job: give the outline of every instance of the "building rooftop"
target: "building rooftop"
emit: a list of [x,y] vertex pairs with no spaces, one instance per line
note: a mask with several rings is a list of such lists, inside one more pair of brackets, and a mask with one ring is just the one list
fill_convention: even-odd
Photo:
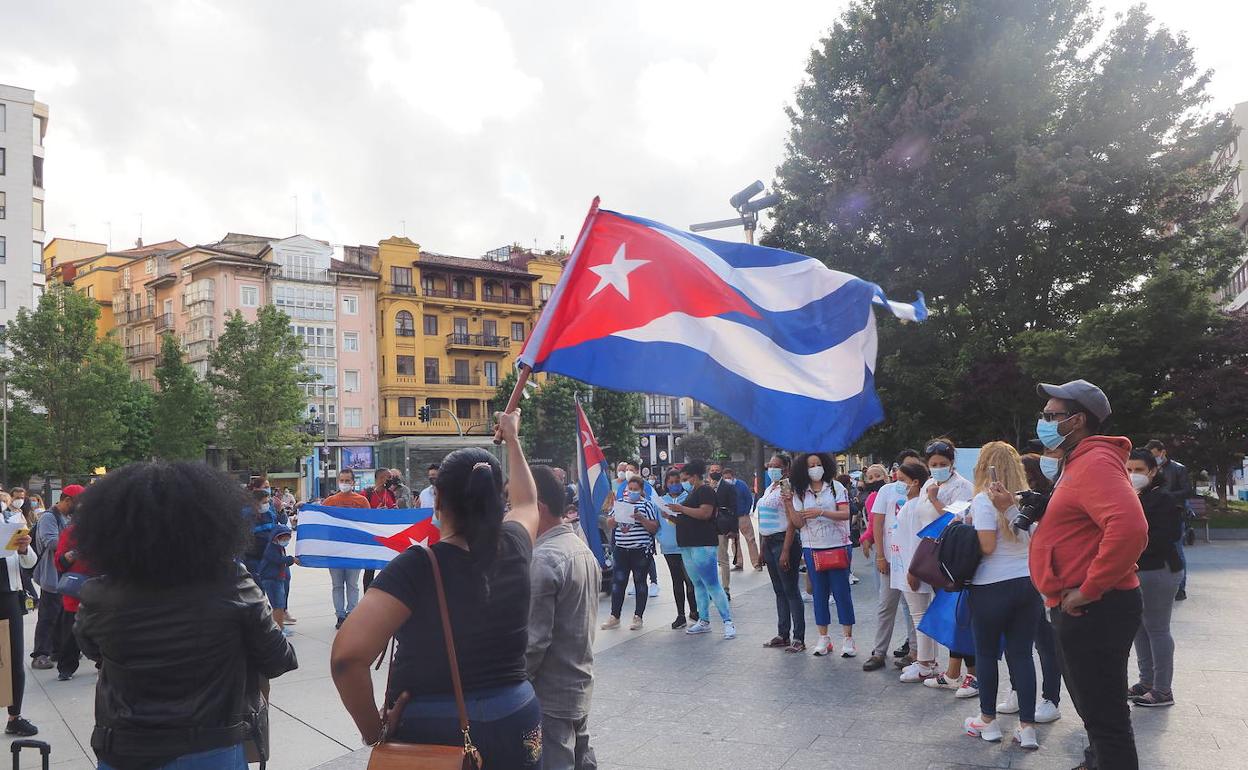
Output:
[[467,258],[453,256],[422,250],[417,261],[418,264],[451,268],[492,274],[534,278],[525,268],[509,262],[502,262],[481,258]]

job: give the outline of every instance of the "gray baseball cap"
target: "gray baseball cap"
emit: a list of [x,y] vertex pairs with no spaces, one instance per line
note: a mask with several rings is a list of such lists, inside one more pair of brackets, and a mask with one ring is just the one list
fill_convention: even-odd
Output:
[[1041,383],[1037,385],[1037,393],[1042,396],[1061,399],[1076,402],[1100,421],[1105,421],[1110,415],[1112,410],[1108,399],[1100,388],[1085,380],[1079,379],[1059,385]]

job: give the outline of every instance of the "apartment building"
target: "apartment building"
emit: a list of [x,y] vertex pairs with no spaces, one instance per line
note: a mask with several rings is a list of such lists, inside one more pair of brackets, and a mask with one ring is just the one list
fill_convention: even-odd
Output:
[[42,254],[45,239],[44,208],[44,152],[43,141],[48,125],[48,106],[34,100],[34,92],[27,89],[0,84],[0,330],[15,318],[19,308],[34,306],[42,294],[45,283]]
[[[1248,236],[1248,102],[1241,102],[1233,108],[1233,121],[1240,129],[1235,139],[1221,151],[1214,161],[1216,167],[1237,166],[1239,171],[1222,190],[1216,190],[1214,194],[1228,193],[1233,197],[1235,208],[1235,225]],[[1248,312],[1248,251],[1246,251],[1218,298],[1222,302],[1224,309],[1230,312]]]
[[180,241],[172,240],[146,245],[138,244],[135,248],[121,251],[108,251],[106,245],[101,243],[60,238],[54,238],[43,249],[44,273],[52,280],[60,282],[95,300],[100,308],[100,314],[97,320],[97,337],[104,338],[113,332],[117,325],[113,310],[113,301],[123,268],[141,257],[163,255],[186,247]]

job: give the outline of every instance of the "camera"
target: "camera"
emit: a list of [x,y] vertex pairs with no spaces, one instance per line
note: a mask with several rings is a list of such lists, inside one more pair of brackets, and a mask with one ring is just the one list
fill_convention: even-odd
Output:
[[1050,494],[1028,490],[1019,493],[1019,500],[1018,505],[1019,513],[1011,523],[1015,529],[1026,532],[1044,516],[1050,499]]

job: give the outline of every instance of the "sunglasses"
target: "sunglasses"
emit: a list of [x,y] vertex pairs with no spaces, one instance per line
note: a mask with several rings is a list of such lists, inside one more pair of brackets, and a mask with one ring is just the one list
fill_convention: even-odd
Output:
[[953,448],[949,443],[942,441],[937,441],[928,445],[925,450],[925,454],[928,455],[947,452],[952,450]]

